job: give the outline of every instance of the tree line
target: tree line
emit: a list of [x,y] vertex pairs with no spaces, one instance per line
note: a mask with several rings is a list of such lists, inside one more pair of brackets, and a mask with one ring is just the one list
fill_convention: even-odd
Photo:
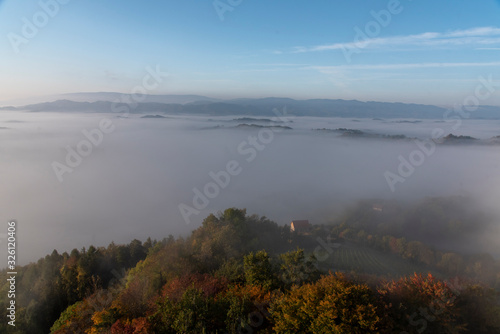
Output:
[[[107,248],[95,247],[59,254],[55,251],[37,262],[20,268],[18,275],[20,290],[17,333],[305,333],[500,333],[498,292],[488,286],[464,277],[445,280],[423,273],[391,280],[373,279],[367,280],[358,275],[320,270],[313,252],[315,234],[328,230],[339,237],[349,238],[344,226],[338,225],[320,228],[304,236],[291,232],[289,226],[280,226],[267,218],[247,214],[245,209],[232,208],[205,218],[201,226],[185,238],[170,236],[160,241],[133,241],[127,245],[110,244]],[[4,295],[1,291],[0,304],[5,305]]]

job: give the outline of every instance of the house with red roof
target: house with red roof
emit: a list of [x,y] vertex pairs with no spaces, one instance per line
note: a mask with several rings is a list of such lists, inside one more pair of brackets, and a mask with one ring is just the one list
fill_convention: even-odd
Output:
[[311,227],[311,225],[308,220],[293,220],[291,223],[290,229],[292,232],[303,233],[307,233],[310,231]]

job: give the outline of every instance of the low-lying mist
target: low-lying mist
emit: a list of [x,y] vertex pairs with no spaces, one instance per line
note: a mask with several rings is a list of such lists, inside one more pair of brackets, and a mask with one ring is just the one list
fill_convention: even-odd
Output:
[[[16,219],[18,223],[18,249],[20,265],[33,261],[55,249],[63,251],[95,245],[104,246],[111,242],[120,243],[150,237],[160,239],[168,235],[184,235],[198,226],[207,215],[229,207],[247,208],[247,212],[265,216],[281,224],[289,223],[292,219],[308,219],[313,223],[331,223],[344,207],[360,199],[374,198],[413,201],[424,197],[461,195],[473,198],[488,211],[494,212],[500,193],[500,145],[436,145],[427,153],[413,140],[348,137],[332,131],[316,131],[312,129],[355,129],[371,134],[404,135],[424,142],[432,137],[432,129],[443,129],[443,136],[450,133],[484,139],[500,135],[499,121],[463,120],[459,127],[434,120],[417,121],[407,120],[396,121],[298,117],[284,122],[253,122],[261,126],[237,126],[248,121],[234,121],[232,117],[191,117],[141,118],[140,114],[122,119],[115,115],[92,114],[3,112],[0,116],[0,172],[3,182],[0,198],[3,208],[0,213],[0,221]],[[491,245],[491,252],[498,251],[498,235],[485,230],[485,243]],[[79,159],[67,155],[80,150]],[[271,123],[282,127],[267,128]]]

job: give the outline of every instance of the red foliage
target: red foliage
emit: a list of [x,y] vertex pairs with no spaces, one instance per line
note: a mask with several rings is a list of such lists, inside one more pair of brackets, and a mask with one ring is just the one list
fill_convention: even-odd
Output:
[[111,328],[111,333],[114,334],[134,334],[134,329],[132,325],[127,323],[120,319],[113,324]]
[[459,320],[459,311],[456,305],[456,301],[460,291],[447,283],[435,278],[430,273],[426,276],[419,274],[402,278],[397,281],[393,281],[386,284],[381,288],[378,291],[385,305],[385,312],[386,320],[393,326],[393,332],[397,330],[404,330],[410,333],[416,332],[420,333],[425,330],[434,333],[459,333],[464,331],[464,327]]
[[142,317],[142,318],[133,319],[131,323],[130,321],[119,320],[114,323],[111,328],[111,334],[146,334],[151,333],[150,329],[150,325],[147,320],[147,319]]
[[150,325],[146,318],[142,317],[143,318],[134,319],[132,323],[132,324],[134,328],[134,334],[146,334],[151,333],[150,329]]
[[176,301],[180,299],[185,291],[190,288],[195,288],[201,290],[205,297],[214,296],[220,292],[226,290],[229,281],[225,278],[220,278],[212,276],[208,274],[198,274],[196,273],[176,278],[162,288],[162,296]]

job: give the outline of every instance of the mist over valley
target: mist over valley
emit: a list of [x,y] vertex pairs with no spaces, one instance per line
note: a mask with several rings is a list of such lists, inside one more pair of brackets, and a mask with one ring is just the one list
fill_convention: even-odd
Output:
[[[363,199],[395,200],[413,203],[427,197],[465,196],[480,202],[493,213],[497,213],[495,198],[499,195],[500,173],[499,146],[489,141],[499,135],[500,120],[482,120],[404,119],[309,117],[289,115],[287,106],[276,105],[274,117],[199,115],[195,116],[148,113],[122,115],[114,113],[103,113],[2,111],[0,123],[4,161],[0,168],[9,178],[4,181],[9,192],[2,195],[2,201],[22,224],[20,228],[34,231],[25,237],[26,246],[19,256],[23,263],[36,260],[39,255],[55,248],[63,252],[90,244],[105,245],[112,241],[123,242],[155,235],[185,235],[198,226],[207,215],[231,207],[246,208],[250,212],[266,216],[280,224],[288,224],[295,219],[308,219],[314,224],[332,223],[345,208]],[[445,145],[442,139],[450,134],[477,138],[475,143],[460,142]],[[490,242],[483,244],[484,248],[498,252],[497,234],[484,233]],[[101,124],[106,125],[101,137],[95,133]],[[432,138],[439,129],[440,138]],[[228,163],[233,173],[227,173]]]

